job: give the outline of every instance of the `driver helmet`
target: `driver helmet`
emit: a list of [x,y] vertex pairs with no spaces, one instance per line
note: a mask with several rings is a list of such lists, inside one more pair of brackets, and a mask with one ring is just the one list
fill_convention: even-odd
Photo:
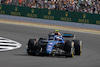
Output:
[[55,32],[55,35],[60,35],[58,36],[62,35],[58,32]]

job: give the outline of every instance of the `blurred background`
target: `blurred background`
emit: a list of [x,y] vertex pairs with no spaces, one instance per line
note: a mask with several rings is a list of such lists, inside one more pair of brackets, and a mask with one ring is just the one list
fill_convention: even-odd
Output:
[[27,7],[34,8],[45,9],[60,10],[69,11],[74,12],[78,12],[91,13],[100,14],[100,1],[98,0],[0,0],[0,2],[1,4],[10,5],[22,6]]

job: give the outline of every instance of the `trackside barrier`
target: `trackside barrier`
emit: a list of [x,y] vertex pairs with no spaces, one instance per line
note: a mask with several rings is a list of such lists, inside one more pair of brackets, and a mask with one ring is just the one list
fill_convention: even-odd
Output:
[[39,18],[45,19],[56,20],[66,21],[73,22],[85,23],[92,24],[96,24],[100,25],[100,14],[91,14],[87,13],[75,12],[62,11],[58,10],[53,10],[43,9],[33,8],[25,7],[10,5],[0,5],[0,14],[5,14],[9,15],[22,16],[28,17]]

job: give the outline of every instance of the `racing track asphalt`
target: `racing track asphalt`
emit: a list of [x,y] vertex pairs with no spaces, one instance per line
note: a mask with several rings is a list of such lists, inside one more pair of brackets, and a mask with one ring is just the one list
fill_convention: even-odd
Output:
[[0,35],[1,37],[5,37],[16,41],[22,44],[22,47],[20,49],[12,50],[13,51],[0,52],[0,67],[100,67],[100,35],[90,34],[86,33],[82,33],[67,31],[60,31],[63,32],[67,32],[72,33],[76,35],[76,39],[79,39],[83,41],[83,52],[81,56],[74,56],[74,58],[67,58],[63,56],[62,57],[58,57],[44,56],[31,56],[27,55],[25,51],[26,45],[29,39],[32,38],[47,37],[48,33],[53,31],[53,29],[38,28],[36,27],[22,26],[18,25],[4,24],[0,23]]

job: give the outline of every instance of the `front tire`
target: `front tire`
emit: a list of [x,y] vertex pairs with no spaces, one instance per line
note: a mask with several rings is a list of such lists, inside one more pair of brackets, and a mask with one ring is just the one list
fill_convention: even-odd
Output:
[[[64,50],[67,52],[69,58],[70,57],[74,57],[74,42],[72,41],[67,41],[64,46]],[[67,57],[67,56],[66,55],[66,57]]]
[[75,55],[81,55],[82,53],[82,46],[83,44],[81,40],[73,40],[74,44],[75,51]]

